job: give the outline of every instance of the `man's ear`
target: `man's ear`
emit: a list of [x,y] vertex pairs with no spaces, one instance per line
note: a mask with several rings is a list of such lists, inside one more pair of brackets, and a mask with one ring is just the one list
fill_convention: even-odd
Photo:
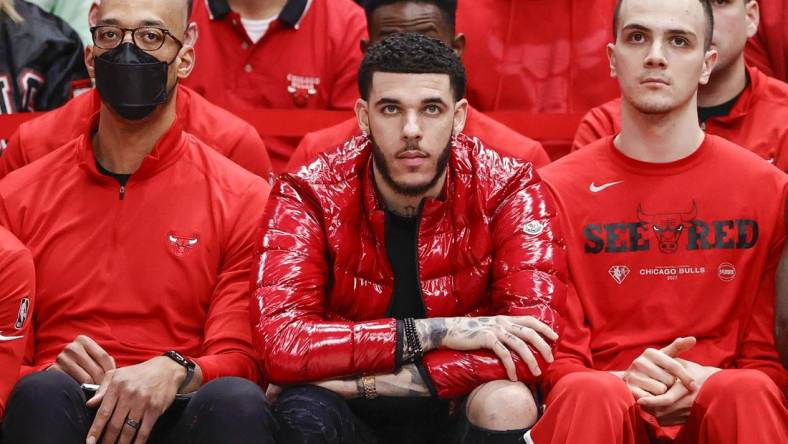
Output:
[[748,0],[745,6],[746,10],[747,28],[747,38],[753,37],[757,33],[759,26],[760,19],[759,2],[754,0]]
[[453,119],[453,137],[463,132],[466,123],[468,112],[468,103],[467,99],[463,98],[455,104],[455,107]]
[[452,47],[457,54],[457,55],[461,57],[463,53],[466,46],[466,39],[463,33],[455,35],[452,41]]
[[184,33],[183,47],[181,49],[177,58],[176,63],[178,63],[177,74],[180,79],[184,79],[188,77],[194,68],[196,60],[196,54],[194,48],[199,34],[197,24],[193,22],[188,25],[188,26]]
[[356,101],[354,110],[359,128],[363,133],[369,134],[370,132],[369,115],[368,102],[360,98]]
[[87,69],[88,73],[91,78],[95,78],[95,69],[94,56],[95,58],[94,49],[94,45],[90,44],[86,46],[84,53],[84,62]]
[[613,79],[617,77],[616,65],[615,48],[615,43],[609,43],[606,47],[607,55],[609,63],[610,75]]
[[710,76],[718,60],[719,55],[716,49],[710,49],[705,52],[704,59],[703,70],[699,82],[700,85],[706,85],[709,81]]

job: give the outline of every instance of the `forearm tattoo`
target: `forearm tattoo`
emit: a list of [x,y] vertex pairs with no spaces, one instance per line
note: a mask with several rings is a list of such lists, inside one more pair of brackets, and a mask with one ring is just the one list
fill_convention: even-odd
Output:
[[430,392],[418,369],[415,365],[411,364],[402,367],[399,373],[394,374],[378,376],[376,382],[378,394],[391,397],[425,397],[430,396]]

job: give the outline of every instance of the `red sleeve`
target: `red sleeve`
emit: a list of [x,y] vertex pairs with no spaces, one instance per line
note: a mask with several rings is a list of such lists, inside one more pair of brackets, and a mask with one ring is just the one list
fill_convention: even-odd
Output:
[[282,176],[275,186],[266,211],[256,273],[253,279],[256,284],[252,310],[255,345],[266,376],[275,384],[290,384],[319,380],[340,378],[365,373],[391,373],[395,368],[396,322],[393,318],[360,322],[329,321],[324,318],[328,302],[326,292],[330,272],[326,257],[325,238],[318,206],[315,199],[290,176]]
[[300,167],[307,164],[312,158],[311,148],[315,145],[314,140],[314,133],[307,133],[301,140],[289,160],[285,171],[289,172],[297,170]]
[[[562,313],[561,333],[554,354],[555,360],[543,375],[543,385],[547,392],[564,376],[571,373],[587,371],[593,371],[593,360],[590,345],[591,336],[590,329],[585,321],[585,314],[575,286],[572,280],[572,271],[570,266],[566,299]],[[553,195],[556,202],[561,225],[565,232],[567,243],[572,244],[575,238],[573,224],[569,223],[565,207],[558,193],[551,189]]]
[[255,128],[247,124],[245,124],[239,127],[238,134],[238,138],[230,149],[228,157],[241,167],[265,180],[270,184],[273,171],[272,165],[265,144],[258,133]]
[[259,378],[259,371],[255,360],[249,323],[249,297],[248,274],[252,266],[252,256],[256,232],[270,189],[264,181],[256,180],[245,193],[245,197],[238,206],[238,211],[228,219],[228,232],[225,236],[223,259],[205,323],[204,336],[201,356],[194,359],[202,371],[204,383],[223,376],[239,376],[256,382]]
[[18,169],[27,164],[27,162],[24,157],[24,150],[22,145],[21,130],[21,126],[10,136],[5,152],[4,150],[0,156],[0,180],[14,170]]
[[[491,296],[492,314],[531,316],[557,330],[558,313],[556,307],[563,305],[566,291],[565,278],[566,263],[564,241],[557,221],[554,203],[544,184],[531,167],[523,167],[501,192],[504,197],[490,199],[501,203],[495,208],[491,226],[494,245],[494,260],[492,272]],[[425,355],[424,362],[439,398],[452,398],[464,395],[483,383],[495,380],[506,379],[506,372],[501,362],[490,352],[484,351],[465,353],[438,349]],[[518,376],[523,382],[533,382],[537,379],[520,360],[516,360]],[[538,356],[540,368],[546,369],[545,362]]]
[[[784,225],[783,220],[779,219],[775,222],[775,240],[770,247],[769,255],[766,261],[765,269],[761,275],[761,284],[752,306],[747,312],[749,315],[744,323],[743,335],[735,364],[737,368],[757,369],[767,374],[784,391],[788,386],[788,373],[782,365],[776,347],[774,335],[775,289],[775,277],[785,237]],[[785,187],[780,202],[784,205],[787,187]],[[778,215],[783,217],[784,211],[778,211]]]
[[592,109],[584,116],[579,125],[572,144],[571,151],[575,151],[586,146],[591,143],[608,136],[614,135],[619,131],[620,123],[617,122],[619,114],[612,112],[611,107],[619,108],[617,100],[614,106],[613,101]]
[[27,249],[23,249],[20,244],[20,249],[11,251],[2,251],[0,246],[0,335],[4,336],[0,344],[0,420],[2,418],[8,396],[19,377],[20,371],[29,337],[32,332],[31,321],[35,289],[35,276],[32,256]]
[[346,19],[344,28],[338,31],[342,34],[336,38],[334,51],[329,62],[335,68],[334,77],[329,105],[329,109],[352,110],[359,95],[357,80],[357,74],[363,55],[360,48],[360,42],[367,37],[366,26],[366,20],[363,10],[354,4]]

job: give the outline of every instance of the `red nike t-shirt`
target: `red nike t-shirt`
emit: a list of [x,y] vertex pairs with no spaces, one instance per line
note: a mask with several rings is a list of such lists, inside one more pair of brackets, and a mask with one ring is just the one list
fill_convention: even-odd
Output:
[[543,168],[540,173],[556,195],[567,244],[568,263],[572,279],[567,298],[568,313],[555,362],[545,374],[548,387],[567,374],[588,369],[611,371],[625,370],[647,347],[662,348],[678,337],[696,336],[698,345],[680,356],[703,365],[724,368],[746,368],[764,371],[782,390],[788,386],[787,374],[776,351],[773,333],[775,273],[785,237],[784,204],[788,189],[788,176],[752,153],[716,136],[709,135],[693,154],[681,160],[665,164],[644,163],[624,156],[614,145],[612,137],[604,138]]

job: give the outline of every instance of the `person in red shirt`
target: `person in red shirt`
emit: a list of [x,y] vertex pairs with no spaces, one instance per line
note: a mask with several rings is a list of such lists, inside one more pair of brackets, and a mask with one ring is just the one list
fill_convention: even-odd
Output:
[[[700,86],[698,93],[698,114],[701,126],[707,133],[723,137],[752,151],[784,171],[788,172],[788,114],[788,84],[767,76],[756,68],[745,66],[745,42],[757,31],[759,19],[758,3],[754,0],[743,0],[720,3],[712,2],[714,14],[714,31],[713,44],[719,55],[719,60],[708,83]],[[574,151],[594,141],[607,136],[617,134],[620,130],[620,99],[616,99],[590,111],[584,118],[578,128],[573,145]]]
[[[214,103],[230,110],[255,108],[351,110],[356,99],[356,71],[361,58],[359,42],[365,35],[363,10],[351,0],[204,0],[196,2],[192,18],[201,33],[195,49],[199,63],[185,83]],[[283,171],[299,140],[292,138],[264,137],[276,173]]]
[[582,113],[618,96],[618,87],[609,75],[609,68],[604,51],[600,50],[610,39],[612,26],[611,15],[615,0],[571,0],[532,1],[514,0],[463,0],[458,3],[457,29],[466,36],[467,46],[463,56],[469,75],[468,100],[481,111],[516,110],[538,113]]
[[775,271],[785,236],[783,220],[785,199],[788,195],[788,177],[746,150],[717,136],[704,134],[697,121],[697,86],[708,81],[718,54],[711,48],[712,12],[708,0],[623,0],[616,16],[616,41],[607,48],[622,91],[622,128],[619,136],[609,136],[555,162],[539,171],[556,196],[566,239],[571,282],[567,298],[567,318],[555,360],[545,373],[545,388],[549,391],[545,414],[530,432],[529,443],[579,443],[775,443],[788,441],[788,412],[783,392],[788,386],[788,374],[780,364],[773,337]]
[[[392,32],[416,32],[436,38],[450,46],[461,56],[465,45],[464,35],[454,35],[456,2],[437,0],[369,0],[365,3],[368,31],[371,41],[362,41],[364,52],[370,43],[377,43]],[[551,161],[541,144],[520,134],[469,106],[465,129],[465,133],[480,138],[489,145],[508,155],[530,161],[539,169]],[[301,141],[289,161],[287,170],[291,171],[312,161],[319,153],[336,146],[352,137],[361,134],[355,117],[337,125],[315,132],[307,134]]]
[[788,27],[785,26],[788,19],[788,4],[783,0],[758,0],[759,8],[761,12],[761,22],[757,34],[747,42],[745,56],[748,64],[756,67],[767,75],[788,83]]
[[[250,174],[185,131],[172,94],[178,77],[189,72],[193,60],[194,26],[188,26],[187,0],[104,0],[92,10],[94,44],[86,53],[87,64],[103,102],[81,136],[0,181],[0,224],[13,233],[33,254],[37,277],[36,307],[22,375],[10,397],[3,425],[4,443],[38,443],[155,442],[272,443],[275,424],[263,392],[255,382],[260,377],[253,350],[248,311],[249,275],[255,235],[270,188],[262,178]],[[97,392],[86,403],[81,384],[98,384]]]
[[[529,388],[549,361],[564,292],[563,250],[560,232],[555,231],[553,205],[532,164],[488,149],[481,140],[462,135],[467,107],[464,70],[459,56],[441,41],[416,33],[394,33],[368,49],[359,71],[361,99],[356,104],[357,120],[367,133],[323,154],[306,169],[280,175],[266,210],[252,300],[255,343],[262,366],[274,385],[285,386],[277,401],[281,443],[399,442],[420,443],[448,442],[447,432],[457,431],[458,442],[518,442],[537,416],[537,402]],[[451,427],[450,402],[458,409],[457,426]]]
[[[187,131],[248,171],[272,182],[273,174],[271,163],[265,145],[254,127],[231,113],[209,102],[188,88],[179,84],[174,92],[177,113]],[[73,99],[63,106],[32,120],[22,123],[9,139],[7,148],[0,156],[0,179],[10,173],[46,155],[83,134],[86,130],[93,115],[100,110],[101,104],[99,93],[94,89]]]
[[31,322],[29,320],[32,313],[35,294],[35,274],[33,260],[30,251],[5,229],[0,226],[0,421],[2,421],[8,397],[19,376],[19,370],[23,360],[27,336]]

